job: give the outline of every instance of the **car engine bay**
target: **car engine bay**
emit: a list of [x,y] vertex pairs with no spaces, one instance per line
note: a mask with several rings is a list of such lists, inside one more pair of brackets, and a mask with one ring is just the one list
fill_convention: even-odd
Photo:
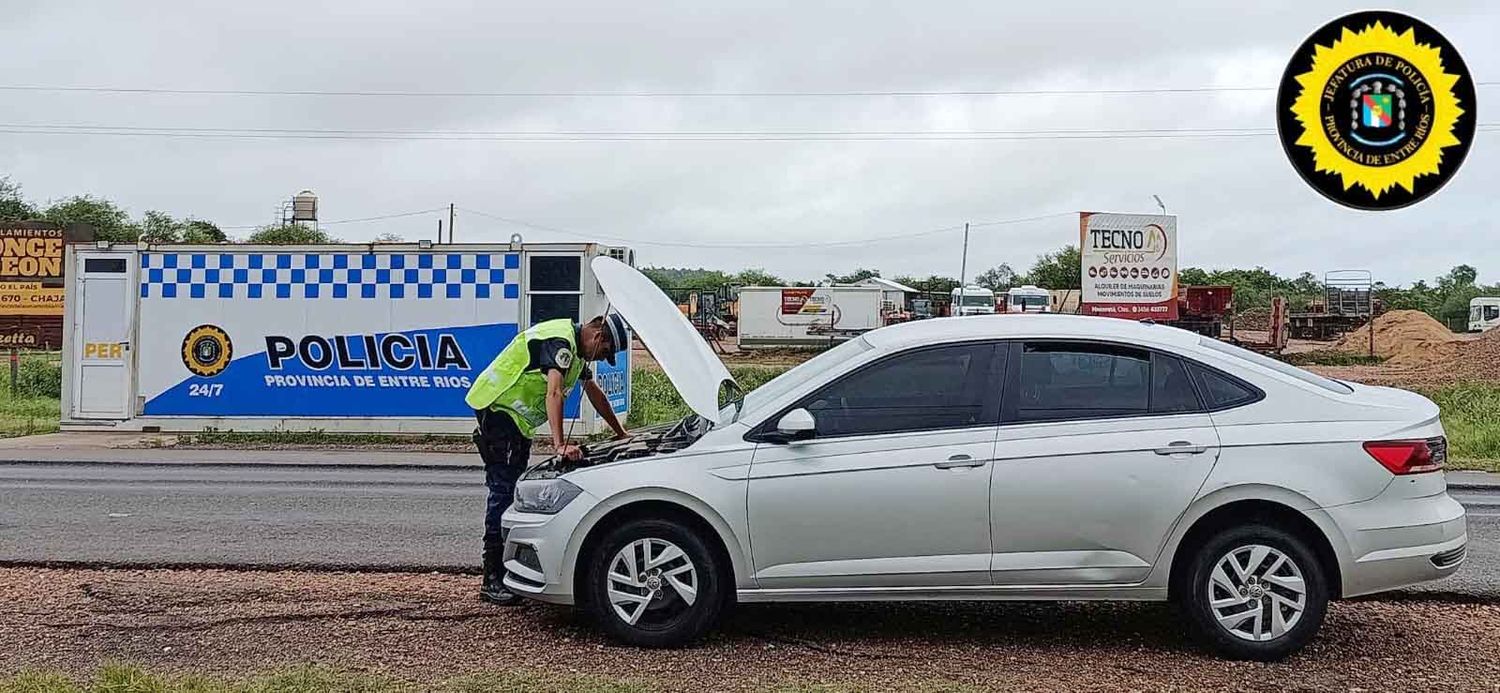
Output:
[[693,414],[676,422],[638,429],[627,438],[580,445],[583,454],[581,459],[573,461],[566,460],[556,455],[533,467],[525,474],[525,478],[552,478],[578,469],[621,461],[671,453],[688,447],[708,430],[709,424],[703,417]]

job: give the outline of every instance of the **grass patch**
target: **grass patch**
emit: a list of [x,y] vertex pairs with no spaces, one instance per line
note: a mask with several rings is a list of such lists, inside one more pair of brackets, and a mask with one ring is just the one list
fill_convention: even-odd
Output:
[[1500,384],[1465,383],[1451,386],[1420,390],[1421,394],[1433,400],[1440,407],[1442,422],[1449,441],[1449,469],[1473,469],[1500,473]]
[[[632,394],[630,411],[627,426],[637,427],[681,419],[691,411],[683,401],[669,380],[662,371],[654,369],[640,369],[632,374]],[[738,365],[729,367],[731,374],[746,393],[788,370],[789,366]]]
[[179,444],[199,446],[230,447],[276,446],[337,447],[412,447],[471,446],[471,435],[412,434],[330,433],[322,430],[300,431],[283,430],[261,431],[230,431],[206,430],[206,431],[178,436]]
[[1279,355],[1282,360],[1292,365],[1299,366],[1315,365],[1320,366],[1363,366],[1378,365],[1386,360],[1384,357],[1348,352],[1328,350],[1316,350],[1297,353]]
[[132,665],[106,665],[90,678],[76,679],[52,672],[26,672],[0,681],[0,693],[415,693],[419,691],[436,691],[448,693],[564,693],[587,692],[612,693],[643,693],[651,688],[627,681],[587,676],[541,674],[526,672],[505,672],[465,676],[432,683],[419,684],[376,674],[348,673],[317,666],[300,666],[244,678],[232,679],[190,674],[160,674]]

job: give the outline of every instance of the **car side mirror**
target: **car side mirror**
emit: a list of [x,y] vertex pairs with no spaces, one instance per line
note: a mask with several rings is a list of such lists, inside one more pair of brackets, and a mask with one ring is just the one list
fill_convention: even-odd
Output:
[[768,442],[784,444],[812,438],[816,433],[816,423],[812,414],[804,408],[798,408],[786,413],[777,421],[775,430],[765,437]]

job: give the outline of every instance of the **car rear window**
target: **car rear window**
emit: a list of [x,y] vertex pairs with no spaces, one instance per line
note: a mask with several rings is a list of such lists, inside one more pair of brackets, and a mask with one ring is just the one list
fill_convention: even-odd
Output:
[[1297,367],[1215,339],[1200,337],[1199,344],[1209,349],[1294,378],[1336,394],[1348,394],[1354,391],[1346,384],[1313,373]]

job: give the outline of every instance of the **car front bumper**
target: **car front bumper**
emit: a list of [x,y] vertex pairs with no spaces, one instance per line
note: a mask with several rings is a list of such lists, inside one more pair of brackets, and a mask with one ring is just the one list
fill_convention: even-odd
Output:
[[542,602],[569,605],[575,603],[572,580],[573,571],[568,568],[568,547],[575,529],[596,501],[586,493],[582,493],[558,513],[551,515],[519,512],[513,507],[507,510],[502,517],[502,526],[507,534],[503,557],[506,574],[504,585],[515,594]]
[[1342,564],[1343,596],[1351,597],[1391,590],[1444,578],[1454,574],[1465,560],[1467,540],[1465,509],[1439,486],[1434,494],[1425,483],[1403,487],[1400,479],[1388,491],[1369,501],[1325,509],[1344,533],[1351,553]]

